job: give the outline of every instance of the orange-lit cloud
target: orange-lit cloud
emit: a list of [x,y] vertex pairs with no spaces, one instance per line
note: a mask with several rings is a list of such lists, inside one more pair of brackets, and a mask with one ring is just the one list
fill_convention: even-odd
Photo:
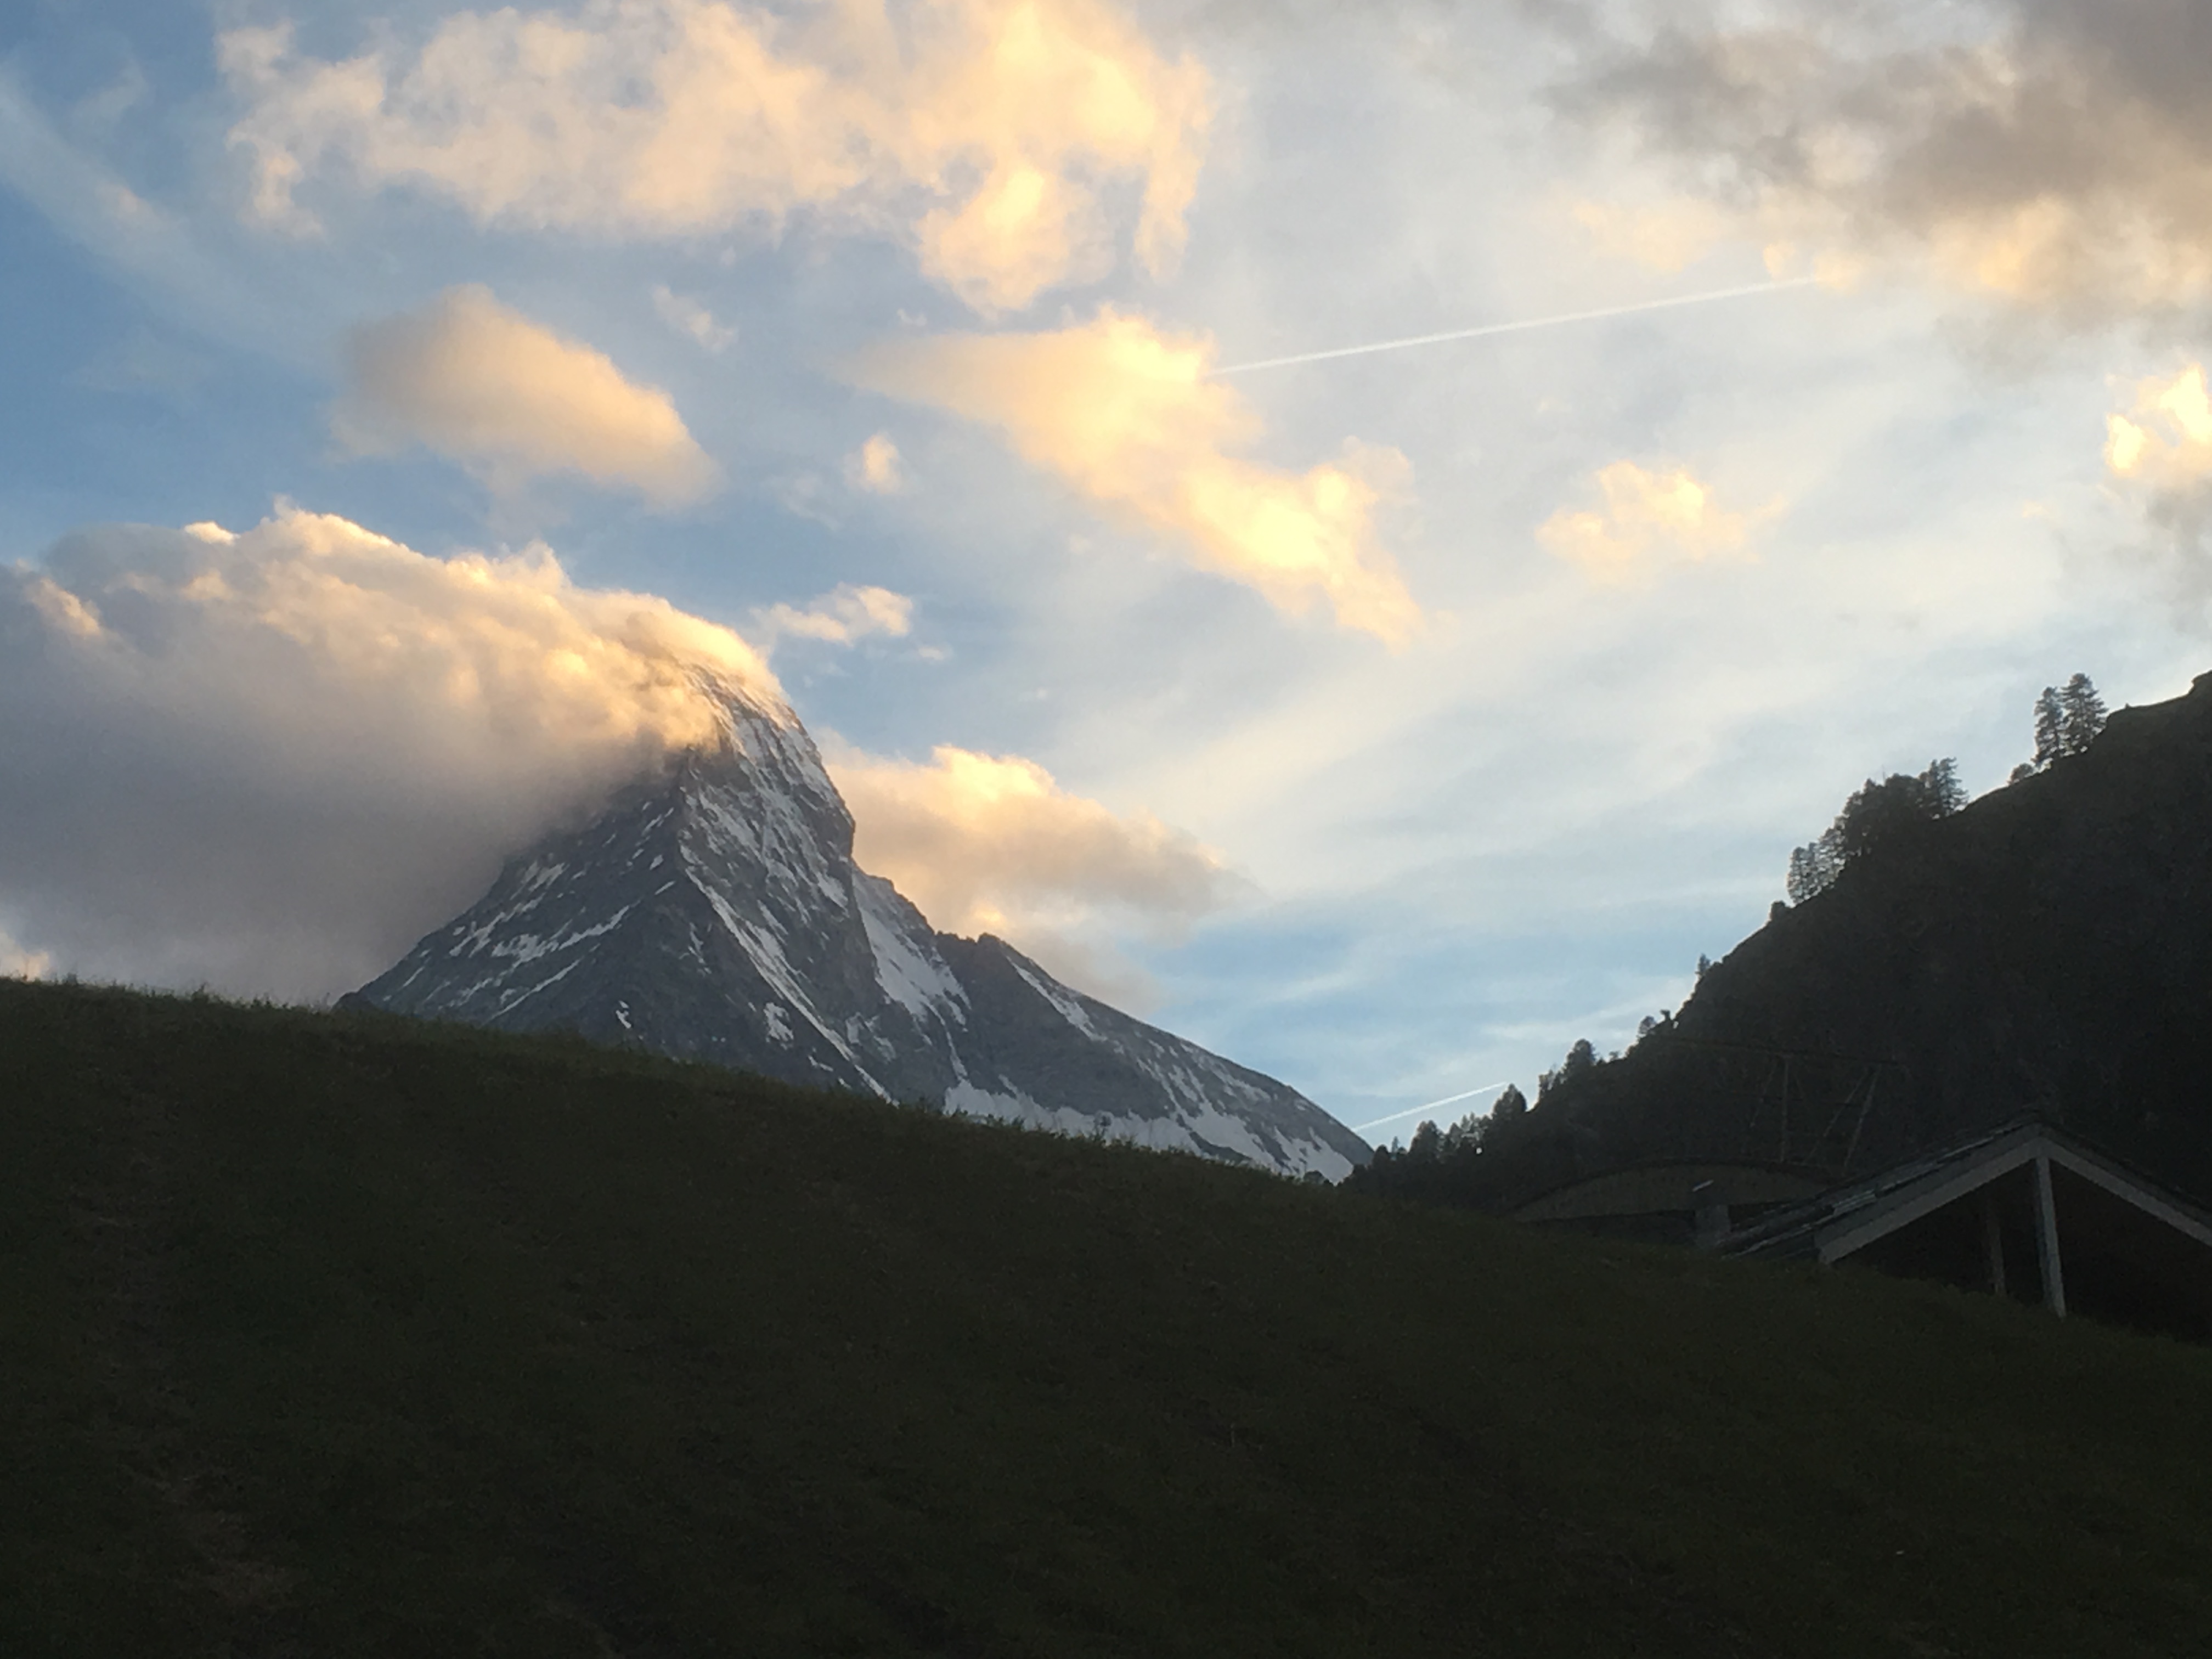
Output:
[[500,305],[487,289],[472,284],[448,289],[426,308],[358,328],[349,341],[349,387],[333,419],[337,436],[358,453],[386,453],[417,441],[463,463],[502,489],[536,475],[571,471],[601,484],[635,487],[656,506],[673,507],[699,500],[719,486],[720,471],[696,444],[665,392],[631,383],[605,355],[561,336]]
[[51,629],[116,672],[155,672],[149,648],[160,641],[180,695],[189,688],[281,718],[285,697],[252,665],[275,658],[291,663],[303,709],[322,685],[334,703],[363,701],[463,724],[479,718],[505,731],[580,746],[684,745],[715,730],[714,707],[698,690],[699,668],[777,698],[781,693],[759,653],[732,631],[690,615],[653,595],[575,587],[550,550],[538,544],[515,556],[429,557],[338,517],[289,509],[241,535],[204,522],[178,532],[142,532],[127,563],[79,562],[76,541],[61,544],[49,574],[25,573],[21,585]]
[[719,721],[701,674],[745,687],[780,708],[776,684],[757,653],[737,635],[644,594],[578,587],[543,546],[511,557],[425,556],[339,518],[289,510],[249,531],[106,526],[65,538],[37,567],[0,568],[0,775],[9,780],[11,810],[0,816],[0,915],[24,945],[84,973],[290,996],[325,995],[361,982],[481,891],[506,856],[677,747],[712,737]]
[[1254,586],[1280,610],[1298,615],[1324,599],[1340,624],[1396,644],[1416,629],[1420,614],[1374,531],[1374,508],[1403,485],[1411,470],[1396,450],[1349,443],[1340,460],[1291,475],[1236,456],[1260,435],[1260,420],[1233,387],[1206,377],[1214,350],[1209,338],[1164,335],[1146,319],[1106,308],[1092,322],[1049,332],[951,336],[885,344],[861,356],[848,370],[859,384],[1000,428],[1017,453],[1120,518],[1159,533],[1195,566]]
[[1600,511],[1561,509],[1537,530],[1539,539],[1550,553],[1577,566],[1600,582],[1618,582],[1636,579],[1663,562],[1679,559],[1694,561],[1742,552],[1756,516],[1720,510],[1707,487],[1681,468],[1659,473],[1624,459],[1603,468],[1595,477],[1605,503]]
[[1735,228],[1729,217],[1710,204],[1689,198],[1651,205],[1632,206],[1596,201],[1581,201],[1571,204],[1570,213],[1600,253],[1670,273],[1697,261]]
[[1080,939],[1086,925],[1101,916],[1129,919],[1170,935],[1234,900],[1244,885],[1211,848],[1144,811],[1123,814],[1061,788],[1047,769],[1026,759],[939,746],[927,765],[875,757],[832,744],[829,768],[855,820],[854,860],[864,868],[890,879],[941,930],[965,934],[996,933],[1082,983],[1125,995],[1132,990],[1127,970]]
[[772,234],[802,209],[831,228],[899,234],[915,248],[924,271],[986,312],[1020,307],[1048,286],[1102,276],[1115,263],[1115,195],[1126,181],[1142,184],[1131,241],[1140,264],[1159,274],[1179,258],[1212,108],[1208,76],[1188,58],[1170,64],[1106,0],[929,0],[895,11],[878,0],[842,0],[793,12],[711,0],[623,0],[568,12],[503,9],[449,15],[415,54],[379,48],[340,62],[301,58],[289,27],[234,29],[219,44],[223,72],[247,106],[231,138],[253,157],[255,211],[266,221],[313,228],[297,192],[315,174],[342,169],[371,189],[405,184],[455,200],[481,222],[622,235],[688,236],[757,224]]
[[2115,413],[2108,416],[2105,458],[2112,474],[2159,489],[2190,488],[2212,478],[2212,401],[2203,365],[2193,363],[2170,380],[2149,380],[2139,386],[2135,407],[2127,414]]
[[2152,536],[2132,553],[2168,589],[2186,623],[2200,629],[2212,615],[2212,563],[2204,557],[2209,535],[2212,535],[2212,393],[2202,363],[2191,363],[2169,380],[2150,379],[2137,385],[2132,410],[2109,415],[2104,456],[2109,472],[2141,510]]
[[876,495],[895,493],[904,488],[905,477],[901,456],[894,441],[886,434],[878,433],[868,438],[860,449],[846,458],[843,471],[848,486]]
[[910,631],[913,600],[880,586],[846,585],[801,608],[782,603],[756,611],[752,638],[764,650],[771,649],[776,641],[788,636],[836,644],[850,644],[874,634],[902,638]]

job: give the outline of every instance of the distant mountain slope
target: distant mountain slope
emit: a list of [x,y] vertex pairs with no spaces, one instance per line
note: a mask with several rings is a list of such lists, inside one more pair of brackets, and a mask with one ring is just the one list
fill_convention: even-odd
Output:
[[715,688],[723,727],[720,742],[683,754],[664,775],[633,784],[582,829],[557,833],[510,862],[483,900],[434,933],[358,994],[375,1007],[520,1030],[562,1030],[815,1084],[1236,1160],[1283,1172],[1340,1177],[1367,1157],[1365,1144],[1296,1091],[1069,989],[1001,939],[940,936],[890,884],[852,864],[853,823],[799,720],[780,699],[725,684]]
[[1706,972],[1679,1016],[1626,1054],[1557,1088],[1468,1171],[1460,1196],[1501,1205],[1576,1175],[1655,1158],[1696,1155],[1857,1172],[2024,1110],[2040,1110],[2181,1189],[2212,1195],[2212,674],[2179,700],[2118,712],[2094,747],[1887,844],[1847,868],[1832,889],[1774,918]]

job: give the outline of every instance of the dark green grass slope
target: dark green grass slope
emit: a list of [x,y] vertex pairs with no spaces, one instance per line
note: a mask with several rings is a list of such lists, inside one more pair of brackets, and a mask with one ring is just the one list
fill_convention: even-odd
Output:
[[0,983],[0,1654],[18,1655],[1566,1655],[2200,1654],[2212,1629],[2212,1355],[1930,1289],[1559,1239],[1462,1214],[1395,1207],[1201,1163],[964,1124],[556,1042],[82,989]]

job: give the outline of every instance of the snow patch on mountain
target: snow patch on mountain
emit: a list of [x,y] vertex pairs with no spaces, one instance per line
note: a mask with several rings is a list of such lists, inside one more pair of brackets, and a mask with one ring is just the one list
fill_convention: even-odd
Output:
[[965,1025],[967,1016],[964,991],[937,952],[911,924],[917,915],[889,881],[855,870],[854,890],[876,966],[878,981],[886,995],[921,1021],[940,1017]]
[[1072,1026],[1093,1041],[1103,1041],[1091,1023],[1079,998],[1041,970],[1018,959],[1014,964],[1016,970],[1037,994],[1053,1006]]

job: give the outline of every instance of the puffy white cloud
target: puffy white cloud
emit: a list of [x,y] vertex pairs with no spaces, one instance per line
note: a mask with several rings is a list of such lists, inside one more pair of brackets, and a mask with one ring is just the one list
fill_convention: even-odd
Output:
[[800,608],[781,603],[755,611],[751,637],[763,651],[771,650],[776,642],[789,636],[847,646],[874,634],[902,638],[910,632],[913,600],[880,586],[841,584],[836,589]]
[[859,384],[1000,428],[1017,453],[1120,519],[1160,534],[1194,565],[1253,586],[1280,610],[1299,615],[1325,599],[1340,624],[1397,644],[1415,631],[1421,616],[1373,526],[1376,504],[1402,489],[1411,470],[1398,451],[1350,441],[1340,460],[1292,475],[1236,456],[1260,435],[1260,419],[1228,383],[1206,378],[1215,349],[1210,338],[1164,334],[1146,319],[1103,308],[1093,321],[1048,332],[954,335],[882,344],[854,359],[848,371]]
[[1893,264],[2068,321],[2082,322],[2212,301],[2212,118],[2199,90],[2212,70],[2212,33],[2186,0],[2115,5],[2099,0],[1983,0],[1932,20],[1927,8],[1888,0],[1844,9],[1807,0],[1785,0],[1734,22],[1665,21],[1633,39],[1584,35],[1585,73],[1560,99],[1568,111],[1624,131],[1647,151],[1678,162],[1682,182],[1730,212],[1743,235],[1826,259],[1829,269]]
[[867,439],[860,448],[846,458],[843,471],[849,487],[875,494],[893,494],[903,489],[906,481],[900,454],[895,443],[886,434],[878,433]]
[[1723,511],[1716,504],[1710,489],[1683,469],[1655,471],[1623,459],[1601,469],[1595,477],[1605,502],[1602,511],[1561,509],[1538,529],[1538,538],[1552,554],[1581,567],[1595,580],[1616,583],[1649,574],[1658,564],[1673,560],[1697,561],[1742,551],[1757,516]]
[[292,997],[335,994],[380,972],[419,936],[479,896],[505,856],[676,746],[714,729],[696,677],[702,671],[773,692],[775,684],[757,653],[737,635],[647,595],[577,588],[542,546],[512,557],[428,557],[342,520],[290,510],[247,532],[107,526],[64,538],[38,566],[0,568],[0,766],[9,807],[0,817],[0,904],[18,953],[88,975]]
[[719,486],[720,471],[696,444],[665,392],[631,383],[604,354],[561,337],[498,303],[487,288],[468,284],[448,289],[425,308],[356,328],[348,342],[349,387],[333,416],[337,434],[358,453],[386,453],[417,441],[471,467],[495,488],[509,489],[530,477],[560,471],[576,472],[602,485],[629,485],[664,508],[696,501]]
[[854,859],[866,869],[890,878],[941,931],[1004,937],[1072,981],[1109,998],[1145,999],[1144,982],[1097,941],[1096,923],[1130,921],[1170,937],[1238,896],[1244,886],[1213,850],[1145,811],[1123,814],[1061,788],[1046,769],[1019,757],[994,757],[942,745],[927,765],[873,757],[832,743],[827,752],[829,768],[856,822]]
[[1102,0],[927,0],[896,9],[872,0],[773,10],[713,0],[594,0],[568,11],[503,9],[448,15],[416,52],[380,46],[343,62],[300,57],[289,27],[234,29],[221,37],[222,67],[246,107],[231,136],[254,160],[254,210],[266,221],[312,226],[297,193],[313,174],[342,169],[371,189],[405,183],[457,202],[480,222],[618,235],[691,236],[755,224],[773,234],[800,210],[830,228],[900,235],[915,249],[924,271],[984,311],[1021,307],[1048,286],[1101,276],[1113,264],[1117,198],[1127,181],[1142,181],[1132,243],[1141,264],[1162,273],[1179,257],[1212,106],[1207,76],[1192,60],[1165,61],[1137,26]]
[[719,356],[736,343],[739,331],[733,325],[721,324],[707,307],[694,299],[676,294],[665,284],[656,284],[652,291],[657,313],[670,328],[690,337],[711,354]]

